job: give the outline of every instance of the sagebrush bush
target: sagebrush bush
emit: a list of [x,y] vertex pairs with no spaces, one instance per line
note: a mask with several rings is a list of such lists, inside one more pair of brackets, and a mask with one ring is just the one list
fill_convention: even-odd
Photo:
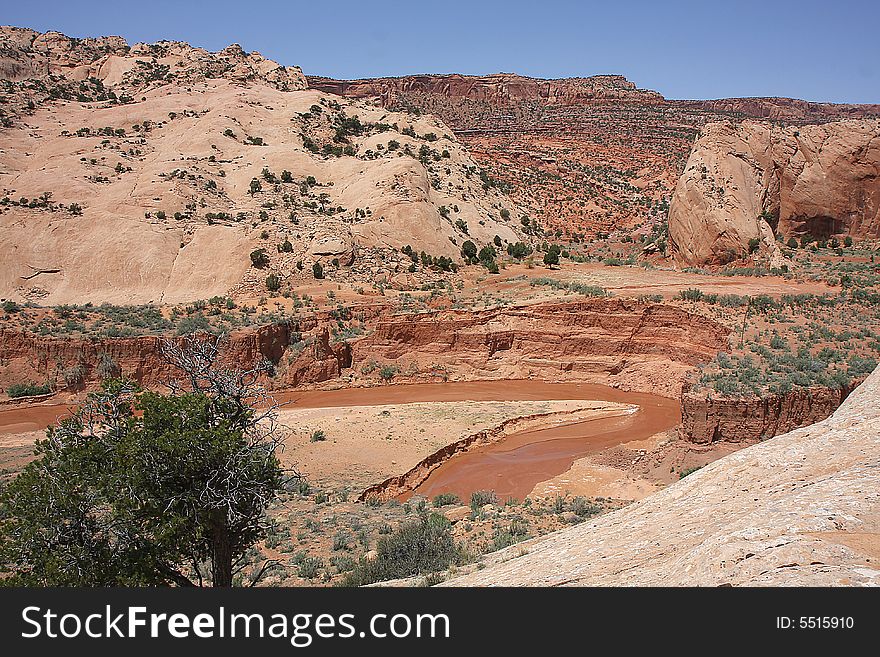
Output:
[[354,569],[349,572],[341,583],[342,586],[361,586],[381,581],[437,572],[463,560],[463,552],[455,543],[452,535],[450,522],[439,513],[422,513],[417,520],[404,523],[392,534],[379,539],[376,549],[376,558],[370,561],[362,558]]

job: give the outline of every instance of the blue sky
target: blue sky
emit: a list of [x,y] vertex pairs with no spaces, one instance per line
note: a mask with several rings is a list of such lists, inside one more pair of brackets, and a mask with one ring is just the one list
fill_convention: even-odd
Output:
[[119,34],[131,42],[176,39],[216,51],[233,41],[287,65],[300,65],[306,73],[351,78],[431,72],[482,74],[504,71],[539,77],[585,76],[606,73],[623,74],[641,87],[657,90],[670,99],[776,95],[835,102],[880,103],[880,0],[785,1],[632,1],[580,2],[555,0],[468,2],[453,0],[431,2],[325,1],[196,2],[157,0],[3,2],[0,23],[45,30],[54,29],[76,37]]

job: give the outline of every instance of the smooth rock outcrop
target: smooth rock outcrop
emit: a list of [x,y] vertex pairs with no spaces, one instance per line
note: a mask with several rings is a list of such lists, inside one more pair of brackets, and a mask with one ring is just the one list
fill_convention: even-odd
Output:
[[171,83],[190,84],[214,78],[224,78],[241,83],[260,82],[284,91],[303,90],[308,85],[299,67],[286,67],[265,58],[257,52],[246,53],[237,43],[214,53],[177,41],[161,41],[153,44],[139,43],[131,46],[120,36],[79,39],[54,31],[43,33],[24,28],[0,26],[0,79],[14,81],[58,75],[77,80],[92,78],[102,81],[106,87],[122,92],[134,92]]
[[829,419],[744,449],[716,461],[639,502],[596,519],[503,550],[491,556],[487,567],[448,581],[444,585],[471,586],[588,586],[596,585],[681,586],[763,585],[839,586],[880,585],[880,371],[875,371]]
[[773,266],[784,264],[773,234],[797,238],[806,235],[819,239],[845,235],[861,238],[880,238],[880,120],[865,119],[783,128],[755,122],[708,124],[695,144],[673,194],[669,215],[670,247],[679,265],[720,265],[751,255]]

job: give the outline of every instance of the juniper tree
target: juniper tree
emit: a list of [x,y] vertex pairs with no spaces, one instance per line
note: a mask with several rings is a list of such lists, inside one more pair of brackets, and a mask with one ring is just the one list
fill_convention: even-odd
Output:
[[[161,342],[162,355],[180,370],[180,380],[168,381],[169,394],[141,391],[134,383],[117,379],[105,382],[73,415],[47,430],[46,439],[37,442],[36,459],[0,491],[0,569],[7,574],[4,584],[104,586],[132,585],[229,586],[246,565],[246,553],[267,531],[266,508],[281,487],[285,476],[276,455],[281,438],[277,423],[277,403],[257,385],[258,377],[272,366],[264,361],[245,371],[223,367],[219,360],[221,338],[189,336]],[[268,560],[251,574],[253,584],[274,564]]]

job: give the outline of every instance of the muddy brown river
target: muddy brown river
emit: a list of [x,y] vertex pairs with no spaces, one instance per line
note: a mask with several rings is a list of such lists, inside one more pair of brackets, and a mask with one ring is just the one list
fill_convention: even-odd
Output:
[[[512,497],[522,499],[539,483],[566,472],[577,459],[626,442],[643,439],[673,427],[680,422],[680,407],[678,401],[650,394],[626,392],[597,384],[553,383],[525,380],[406,384],[332,390],[293,390],[277,392],[274,397],[287,408],[314,408],[398,404],[412,402],[563,400],[597,400],[638,405],[638,410],[632,414],[561,424],[554,427],[511,434],[499,442],[479,447],[450,458],[437,468],[414,491],[430,497],[442,492],[453,492],[466,501],[475,490],[495,490],[501,499]],[[0,434],[18,433],[43,429],[70,412],[71,407],[64,405],[37,405],[25,408],[0,410]]]

